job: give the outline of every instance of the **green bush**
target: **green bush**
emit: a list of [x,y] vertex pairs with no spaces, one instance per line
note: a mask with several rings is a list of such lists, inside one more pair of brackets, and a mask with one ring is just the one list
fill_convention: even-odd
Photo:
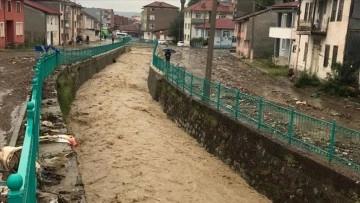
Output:
[[295,81],[294,86],[298,88],[306,87],[309,86],[318,87],[321,83],[318,77],[314,74],[311,75],[304,71],[300,75]]

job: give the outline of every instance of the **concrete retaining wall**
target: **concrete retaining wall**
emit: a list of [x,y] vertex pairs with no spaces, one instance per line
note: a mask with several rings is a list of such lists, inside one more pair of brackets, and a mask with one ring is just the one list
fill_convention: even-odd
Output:
[[286,144],[269,135],[264,134],[251,127],[222,114],[211,107],[193,99],[173,86],[160,74],[151,67],[149,71],[148,83],[149,91],[152,97],[161,104],[165,113],[181,128],[193,137],[210,153],[218,157],[241,176],[253,187],[263,194],[264,194],[275,202],[297,202],[301,203],[308,202],[356,202],[360,200],[360,189],[358,179],[358,174],[350,174],[344,175],[330,168],[326,161],[319,157],[316,157]]

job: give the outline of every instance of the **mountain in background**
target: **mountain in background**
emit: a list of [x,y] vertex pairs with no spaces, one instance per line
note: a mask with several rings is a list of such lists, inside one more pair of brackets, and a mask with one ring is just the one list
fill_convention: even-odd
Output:
[[141,16],[141,13],[135,12],[122,12],[114,11],[114,14],[121,16],[128,17],[126,18],[131,18],[133,16]]

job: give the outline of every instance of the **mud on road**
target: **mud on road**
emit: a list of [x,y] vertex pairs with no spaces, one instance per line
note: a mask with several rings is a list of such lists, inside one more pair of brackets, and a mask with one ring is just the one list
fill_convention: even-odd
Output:
[[147,89],[147,75],[152,54],[150,49],[133,48],[131,52],[120,57],[116,63],[109,66],[83,85],[78,91],[70,113],[70,121],[68,126],[79,142],[78,155],[81,172],[88,202],[192,202],[232,202],[237,203],[270,202],[267,198],[258,193],[245,182],[241,177],[234,173],[224,164],[201,148],[195,140],[177,127],[172,121],[168,120],[161,108],[150,96]]
[[30,95],[31,89],[31,82],[34,74],[33,67],[36,61],[36,53],[33,51],[16,51],[11,50],[7,51],[1,51],[0,54],[0,147],[4,146],[8,143],[8,138],[11,134],[13,130],[14,124],[18,118],[20,113],[20,105],[25,102],[27,95]]

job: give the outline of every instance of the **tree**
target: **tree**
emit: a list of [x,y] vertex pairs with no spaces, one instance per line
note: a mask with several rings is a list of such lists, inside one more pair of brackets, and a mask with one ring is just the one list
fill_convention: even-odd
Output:
[[177,40],[175,41],[181,41],[181,39],[183,36],[183,29],[184,25],[183,24],[184,20],[184,16],[182,12],[178,12],[178,14],[176,18],[171,22],[168,29],[169,31],[168,35],[173,37]]
[[257,11],[265,9],[268,7],[273,5],[274,4],[274,0],[255,0],[256,4],[256,9]]
[[188,7],[201,1],[199,0],[189,0],[188,5],[187,3],[187,7]]

